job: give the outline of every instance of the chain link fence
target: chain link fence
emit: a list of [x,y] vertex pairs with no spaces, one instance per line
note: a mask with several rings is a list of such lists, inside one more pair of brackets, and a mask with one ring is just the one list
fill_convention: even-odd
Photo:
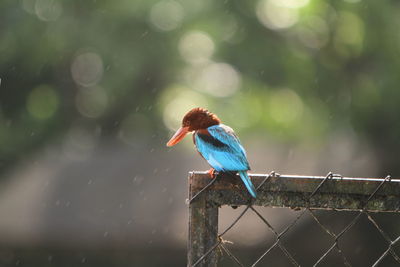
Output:
[[[325,176],[308,176],[280,175],[274,172],[267,175],[249,174],[257,190],[257,199],[251,198],[237,176],[231,173],[219,174],[215,179],[211,179],[205,172],[191,172],[189,176],[189,230],[188,253],[188,266],[217,266],[222,258],[231,260],[228,266],[247,266],[235,253],[230,242],[224,239],[229,231],[247,214],[252,213],[258,218],[273,235],[274,241],[267,249],[255,257],[249,266],[263,266],[268,265],[267,256],[273,252],[279,249],[281,257],[285,257],[287,263],[283,266],[338,266],[330,261],[330,256],[335,252],[343,266],[356,266],[343,248],[342,240],[362,218],[366,219],[384,240],[383,250],[379,252],[379,256],[373,259],[370,266],[388,266],[382,262],[389,257],[393,257],[394,266],[400,265],[400,256],[395,247],[400,240],[400,234],[393,239],[393,234],[388,234],[375,217],[377,213],[398,213],[400,208],[400,180],[389,177],[383,178],[349,178],[336,174],[330,173]],[[329,236],[329,244],[315,260],[312,264],[304,264],[301,260],[302,256],[288,247],[289,243],[285,238],[306,214],[318,225],[321,230]],[[261,213],[257,206],[288,208],[297,211],[294,219],[288,222],[283,229],[277,230],[270,222],[269,218]],[[339,231],[334,231],[318,217],[318,210],[345,211],[352,217]],[[228,205],[234,208],[241,206],[245,207],[233,221],[224,229],[218,230],[218,213],[220,206]]]

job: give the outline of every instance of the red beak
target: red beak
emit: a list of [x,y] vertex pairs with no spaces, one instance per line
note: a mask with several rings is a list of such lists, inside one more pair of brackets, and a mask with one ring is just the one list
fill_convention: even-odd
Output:
[[188,132],[189,127],[180,127],[168,142],[167,145],[169,147],[173,146],[180,142],[186,135],[189,131]]

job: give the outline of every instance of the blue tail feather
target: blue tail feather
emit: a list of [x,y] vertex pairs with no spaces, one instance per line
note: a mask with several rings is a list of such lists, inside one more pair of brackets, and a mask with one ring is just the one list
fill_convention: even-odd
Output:
[[246,171],[240,171],[238,172],[244,184],[249,192],[252,196],[252,197],[256,198],[256,191]]

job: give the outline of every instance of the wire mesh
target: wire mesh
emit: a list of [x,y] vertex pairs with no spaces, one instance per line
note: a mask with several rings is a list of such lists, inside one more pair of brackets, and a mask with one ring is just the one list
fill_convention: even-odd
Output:
[[[374,217],[377,212],[388,212],[399,213],[400,194],[396,195],[400,184],[400,180],[392,180],[389,175],[383,179],[353,178],[346,178],[331,172],[324,177],[319,179],[314,188],[308,192],[302,192],[303,200],[298,206],[302,207],[297,216],[292,220],[280,231],[276,230],[265,215],[261,214],[254,206],[268,206],[268,200],[259,202],[246,195],[245,188],[239,188],[240,199],[246,198],[246,206],[232,221],[228,226],[217,234],[214,244],[202,255],[194,261],[188,263],[188,266],[215,266],[207,263],[208,257],[213,253],[218,252],[219,257],[223,256],[229,259],[237,266],[246,266],[234,252],[227,246],[229,242],[224,239],[227,233],[249,212],[253,212],[274,236],[274,242],[264,252],[253,261],[250,266],[261,266],[263,260],[275,249],[279,249],[289,262],[291,266],[301,266],[296,254],[289,250],[283,239],[288,233],[307,214],[330,239],[331,243],[311,266],[321,266],[329,263],[326,258],[336,250],[344,266],[354,266],[344,250],[340,242],[343,238],[354,226],[363,217],[367,218],[369,223],[375,228],[386,243],[386,248],[380,256],[375,260],[371,266],[379,266],[387,256],[391,256],[400,266],[400,258],[393,247],[400,242],[400,235],[393,239],[384,229]],[[325,223],[319,219],[316,213],[316,209],[327,209],[327,204],[322,202],[317,196],[328,191],[335,197],[334,201],[341,201],[343,194],[335,194],[335,189],[343,190],[342,183],[349,180],[356,181],[352,198],[358,201],[357,208],[352,208],[355,212],[350,221],[341,230],[336,233],[327,227]],[[220,178],[218,176],[201,189],[197,191],[189,201],[190,206],[203,194],[207,194],[208,205],[215,205],[219,207],[226,204],[231,205],[233,200],[228,200],[224,204],[220,199],[216,201],[212,193],[222,188],[215,181]],[[280,175],[272,171],[256,187],[259,197],[264,199],[266,192],[261,190],[273,179],[279,179]],[[375,202],[375,198],[385,201],[390,201],[392,207],[388,210],[380,201]],[[335,180],[334,186],[327,186],[327,181]],[[345,206],[353,207],[346,198],[341,202],[346,202]],[[302,183],[298,183],[301,190],[305,188]],[[188,253],[193,253],[191,243]],[[369,193],[364,191],[373,188]],[[371,188],[371,183],[376,186]],[[196,178],[192,175],[192,181]],[[359,193],[363,192],[364,197]],[[292,183],[297,183],[293,179]],[[397,206],[394,210],[392,206]],[[235,201],[239,203],[244,201]],[[232,188],[237,189],[234,185]],[[308,177],[312,179],[316,177]]]

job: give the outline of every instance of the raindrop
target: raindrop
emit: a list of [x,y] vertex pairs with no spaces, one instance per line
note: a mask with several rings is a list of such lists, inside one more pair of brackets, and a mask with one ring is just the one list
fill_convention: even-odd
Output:
[[147,31],[145,31],[141,34],[141,38],[144,38],[147,34],[148,36],[149,31],[145,30]]
[[137,184],[143,183],[141,182],[145,179],[144,178],[143,176],[136,176],[133,178],[133,182]]
[[104,232],[103,236],[106,237],[108,236],[108,232],[106,232],[108,231]]

